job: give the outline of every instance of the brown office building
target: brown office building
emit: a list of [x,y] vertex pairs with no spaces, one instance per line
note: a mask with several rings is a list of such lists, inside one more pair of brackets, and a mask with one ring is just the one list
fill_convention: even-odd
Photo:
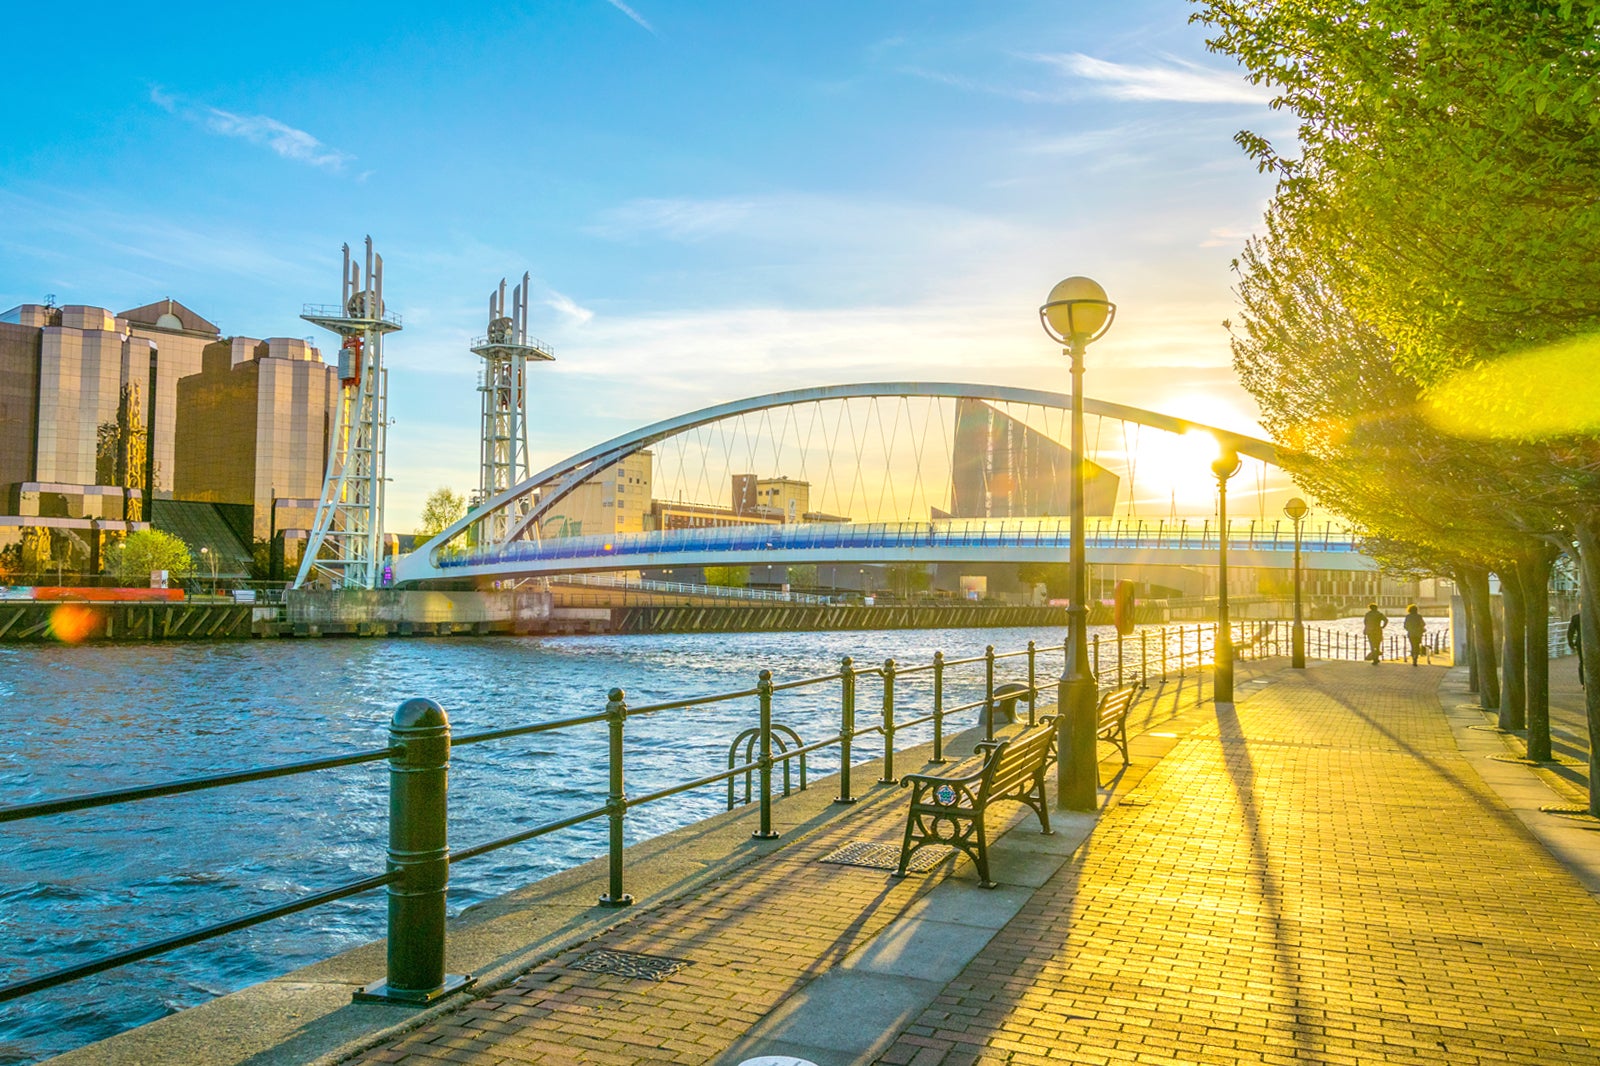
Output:
[[184,500],[253,505],[255,539],[266,539],[273,530],[309,530],[321,490],[339,384],[334,366],[323,362],[317,349],[300,339],[273,338],[262,341],[239,337],[207,346],[200,372],[179,380],[177,392],[175,496]]

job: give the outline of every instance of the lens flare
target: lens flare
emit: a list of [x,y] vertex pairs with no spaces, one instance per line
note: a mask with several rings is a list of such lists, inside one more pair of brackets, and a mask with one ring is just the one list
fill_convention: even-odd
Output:
[[63,603],[51,611],[50,632],[55,638],[67,644],[79,644],[103,629],[103,619],[99,609],[81,604]]
[[1424,415],[1436,428],[1456,436],[1481,439],[1534,440],[1600,433],[1600,374],[1596,374],[1596,362],[1600,355],[1600,334],[1591,334],[1513,355],[1461,372],[1430,390],[1421,404]]

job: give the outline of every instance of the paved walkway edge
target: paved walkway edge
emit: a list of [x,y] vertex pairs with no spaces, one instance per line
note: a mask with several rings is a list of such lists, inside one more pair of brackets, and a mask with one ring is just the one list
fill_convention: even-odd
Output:
[[1504,757],[1520,755],[1494,727],[1494,718],[1479,706],[1477,695],[1468,691],[1466,666],[1451,667],[1438,690],[1441,707],[1449,723],[1457,745],[1482,780],[1557,860],[1566,866],[1593,896],[1600,900],[1600,821],[1586,817],[1571,817],[1547,812],[1540,808],[1573,805],[1573,798],[1557,792],[1526,763],[1504,761]]

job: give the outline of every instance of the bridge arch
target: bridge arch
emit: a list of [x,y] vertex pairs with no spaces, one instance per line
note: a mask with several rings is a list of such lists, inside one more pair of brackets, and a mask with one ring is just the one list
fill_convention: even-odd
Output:
[[[945,382],[881,382],[818,386],[774,392],[715,405],[664,419],[609,439],[551,465],[487,501],[416,549],[397,569],[397,578],[415,569],[433,570],[438,552],[492,512],[508,508],[513,513],[506,541],[522,538],[551,512],[557,503],[594,474],[661,441],[708,424],[770,409],[824,401],[866,398],[897,398],[970,399],[1070,410],[1070,394],[1015,386]],[[1275,465],[1278,451],[1271,442],[1200,423],[1118,403],[1084,397],[1084,413],[1147,426],[1175,434],[1197,431],[1207,432],[1244,455]],[[541,489],[537,503],[532,502],[532,494]],[[422,567],[403,565],[408,559]]]

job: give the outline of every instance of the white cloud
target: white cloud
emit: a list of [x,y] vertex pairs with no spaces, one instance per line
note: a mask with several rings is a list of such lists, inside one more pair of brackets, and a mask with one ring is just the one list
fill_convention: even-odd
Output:
[[545,305],[551,308],[566,318],[574,325],[581,326],[589,322],[594,316],[594,312],[590,309],[583,307],[564,294],[552,290],[550,296],[544,301]]
[[651,234],[658,234],[680,241],[694,241],[736,230],[756,209],[755,201],[732,199],[639,199],[624,204],[602,214],[599,224],[592,229],[600,236],[622,239]]
[[1140,65],[1116,63],[1077,53],[1061,55],[1035,55],[1027,58],[1054,66],[1070,76],[1092,83],[1101,94],[1117,99],[1193,103],[1264,104],[1272,99],[1271,91],[1252,85],[1237,72],[1213,69],[1172,57],[1163,65]]
[[166,111],[218,135],[241,139],[266,148],[282,158],[341,174],[355,156],[326,145],[313,135],[265,115],[241,115],[205,105],[195,106],[154,86],[149,95],[151,102]]
[[623,13],[630,19],[643,28],[653,34],[657,32],[650,23],[631,7],[620,0],[606,0],[612,6]]

